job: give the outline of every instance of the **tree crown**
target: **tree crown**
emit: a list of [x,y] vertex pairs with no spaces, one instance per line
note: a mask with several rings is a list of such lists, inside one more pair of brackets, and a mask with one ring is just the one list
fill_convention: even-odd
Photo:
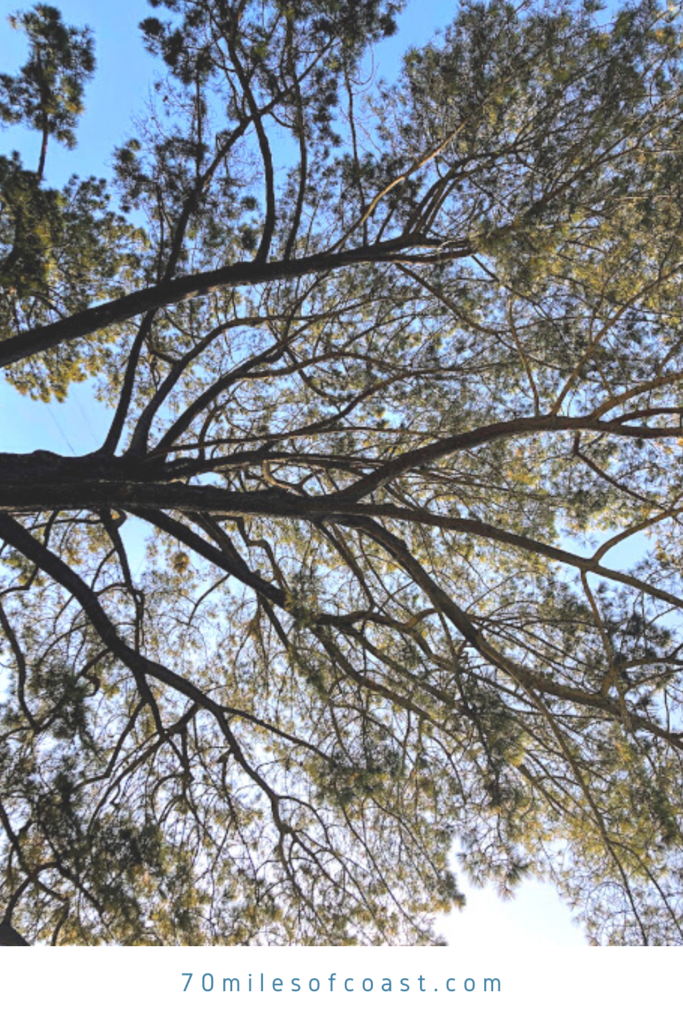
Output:
[[[7,686],[0,717],[0,881],[6,926],[31,939],[58,942],[430,942],[434,912],[462,903],[454,865],[477,882],[493,880],[506,895],[528,874],[550,877],[581,915],[594,942],[681,942],[681,472],[682,83],[680,10],[648,2],[626,5],[608,19],[594,3],[462,3],[451,26],[425,47],[408,49],[397,83],[365,80],[367,46],[393,33],[400,7],[387,1],[161,0],[140,28],[161,69],[148,115],[115,154],[113,186],[91,178],[53,189],[12,154],[0,160],[1,361],[8,382],[34,398],[64,398],[72,381],[90,379],[111,417],[96,450],[69,458],[48,450],[2,454],[0,631]],[[86,36],[63,28],[62,45],[85,39],[73,65],[88,72]],[[63,25],[56,11],[39,5],[23,24]]]

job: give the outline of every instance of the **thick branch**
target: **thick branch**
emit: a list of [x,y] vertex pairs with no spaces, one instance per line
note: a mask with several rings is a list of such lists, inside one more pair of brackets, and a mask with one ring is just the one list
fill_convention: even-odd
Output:
[[[422,236],[406,235],[383,242],[338,253],[316,254],[298,259],[273,261],[269,263],[240,262],[214,270],[184,276],[136,291],[52,323],[11,337],[0,343],[0,367],[7,366],[33,355],[46,351],[60,343],[83,337],[116,323],[121,323],[141,314],[228,288],[300,277],[313,273],[326,273],[346,266],[390,262],[417,246],[430,247],[432,243]],[[438,252],[434,259],[452,259],[471,254],[469,243],[463,242],[460,248],[451,250],[442,257]]]

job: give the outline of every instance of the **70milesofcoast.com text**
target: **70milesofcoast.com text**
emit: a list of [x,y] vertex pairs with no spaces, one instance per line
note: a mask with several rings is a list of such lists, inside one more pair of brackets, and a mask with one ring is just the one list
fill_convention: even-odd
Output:
[[277,993],[323,992],[338,993],[368,992],[379,991],[389,993],[456,991],[473,992],[478,990],[492,993],[501,991],[501,981],[495,977],[474,978],[466,977],[440,979],[436,984],[429,984],[425,976],[395,978],[385,977],[380,978],[336,975],[333,971],[327,978],[309,977],[295,977],[285,978],[253,973],[244,976],[220,977],[209,972],[203,974],[184,972],[182,992],[197,991],[241,994],[270,992]]

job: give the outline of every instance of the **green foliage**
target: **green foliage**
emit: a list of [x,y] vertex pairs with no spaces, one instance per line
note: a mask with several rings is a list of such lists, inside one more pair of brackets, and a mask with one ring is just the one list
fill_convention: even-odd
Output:
[[[0,156],[0,334],[9,335],[58,316],[76,312],[121,292],[122,288],[136,280],[145,241],[144,232],[128,225],[123,218],[110,209],[110,197],[104,179],[72,177],[61,191],[41,186],[34,173],[23,168],[17,152],[10,159]],[[65,397],[70,382],[89,378],[102,364],[104,346],[85,343],[69,351],[51,352],[11,369],[6,378],[22,392],[46,400]]]
[[[6,337],[76,311],[116,294],[124,280],[130,286],[139,263],[139,252],[145,233],[131,227],[112,208],[104,179],[79,179],[75,174],[62,190],[43,186],[48,141],[51,137],[73,149],[76,144],[75,128],[83,109],[84,86],[96,70],[91,30],[65,26],[57,8],[38,3],[31,11],[9,17],[12,27],[25,33],[29,42],[29,59],[16,76],[0,74],[0,121],[22,124],[41,133],[42,143],[38,171],[26,170],[18,153],[0,157],[0,336]],[[8,380],[22,392],[45,400],[65,398],[70,381],[84,380],[102,365],[102,347],[86,343],[56,357],[52,352],[8,373]]]

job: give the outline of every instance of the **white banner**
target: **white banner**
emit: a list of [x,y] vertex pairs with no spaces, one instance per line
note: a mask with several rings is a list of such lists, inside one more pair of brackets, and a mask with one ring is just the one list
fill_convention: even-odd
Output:
[[68,1020],[70,1024],[161,1022],[166,1024],[239,1020],[264,1024],[287,1021],[333,1024],[379,1021],[385,1017],[422,1024],[419,1014],[428,1015],[427,1020],[493,1022],[506,1024],[624,1022],[669,1019],[679,1004],[681,953],[677,948],[551,948],[544,950],[514,950],[492,947],[487,951],[454,947],[408,948],[260,948],[256,947],[184,948],[4,948],[0,953],[2,1018],[45,1022]]

